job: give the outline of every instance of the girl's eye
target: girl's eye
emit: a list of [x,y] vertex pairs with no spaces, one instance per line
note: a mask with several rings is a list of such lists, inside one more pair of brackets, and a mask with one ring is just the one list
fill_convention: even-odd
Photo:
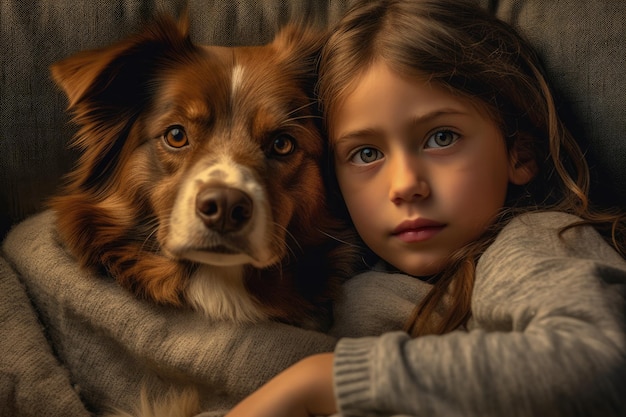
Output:
[[448,130],[442,130],[434,133],[429,137],[425,145],[426,148],[440,148],[447,147],[451,145],[456,142],[459,138],[458,134],[452,131]]
[[184,130],[181,126],[173,126],[168,129],[164,135],[164,140],[170,147],[178,149],[190,145],[186,134]]
[[374,148],[368,147],[364,147],[355,152],[350,161],[356,164],[368,164],[382,158],[383,154],[378,150]]
[[270,150],[272,154],[280,156],[285,156],[291,154],[295,149],[295,142],[293,138],[287,135],[278,135],[273,141]]

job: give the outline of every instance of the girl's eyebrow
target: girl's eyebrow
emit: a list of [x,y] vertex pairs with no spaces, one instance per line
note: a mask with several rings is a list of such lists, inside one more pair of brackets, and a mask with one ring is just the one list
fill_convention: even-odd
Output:
[[[411,118],[408,124],[408,128],[413,128],[422,124],[431,122],[442,116],[459,115],[467,115],[468,113],[462,110],[455,108],[442,108],[444,109],[439,109]],[[381,130],[373,127],[370,127],[347,132],[341,135],[334,140],[335,144],[345,140],[356,139],[361,139],[370,137],[378,137],[382,135]]]
[[420,116],[416,116],[411,119],[410,126],[411,127],[419,126],[421,124],[428,123],[433,121],[440,117],[445,116],[463,115],[464,116],[468,114],[468,113],[462,110],[455,108],[445,108],[432,111]]
[[369,137],[376,137],[382,134],[380,130],[373,128],[364,128],[366,129],[361,129],[345,133],[335,139],[334,142],[336,143],[353,139],[361,139]]

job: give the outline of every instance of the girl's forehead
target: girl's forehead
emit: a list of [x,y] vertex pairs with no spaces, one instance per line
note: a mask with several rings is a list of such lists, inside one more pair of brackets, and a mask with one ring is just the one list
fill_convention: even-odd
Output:
[[348,100],[353,98],[365,89],[369,87],[379,87],[384,88],[386,83],[393,82],[400,82],[409,85],[418,85],[427,87],[433,90],[437,90],[439,94],[448,96],[452,99],[464,102],[464,104],[477,107],[482,112],[486,110],[487,104],[477,97],[466,94],[442,80],[438,80],[428,73],[414,69],[407,69],[386,60],[379,59],[371,62],[354,72],[351,77],[347,79],[340,91],[334,98],[334,108],[338,108]]
[[335,140],[340,130],[350,129],[350,125],[367,125],[371,120],[361,116],[369,111],[376,116],[385,114],[386,110],[393,107],[399,112],[403,112],[405,108],[410,107],[417,117],[423,114],[445,111],[471,112],[480,117],[495,121],[493,114],[482,100],[461,93],[445,83],[433,80],[430,76],[417,72],[410,74],[402,73],[396,70],[383,61],[377,61],[359,73],[354,75],[342,92],[335,100],[333,114],[328,115],[329,126],[331,133],[331,139]]

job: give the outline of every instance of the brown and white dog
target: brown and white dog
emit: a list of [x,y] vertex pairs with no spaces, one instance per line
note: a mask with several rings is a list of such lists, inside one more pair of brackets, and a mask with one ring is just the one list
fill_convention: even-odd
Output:
[[272,319],[312,327],[321,301],[327,300],[335,286],[332,278],[343,274],[349,264],[345,246],[329,237],[341,232],[341,226],[329,213],[325,198],[326,188],[321,169],[325,154],[314,95],[316,56],[325,36],[314,31],[295,27],[284,28],[269,45],[252,47],[197,46],[190,39],[186,21],[160,17],[144,31],[110,47],[79,53],[51,66],[53,78],[69,97],[69,109],[79,130],[73,143],[81,155],[76,168],[70,173],[65,191],[51,202],[61,239],[83,265],[104,270],[137,296],[163,304],[192,307],[213,319],[244,323]]

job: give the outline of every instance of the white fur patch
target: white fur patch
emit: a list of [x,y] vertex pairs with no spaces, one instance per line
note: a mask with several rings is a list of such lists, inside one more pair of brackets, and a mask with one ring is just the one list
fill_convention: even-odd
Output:
[[241,65],[235,65],[232,70],[231,85],[231,99],[234,99],[240,89],[243,82],[244,72],[244,67]]
[[257,304],[245,288],[243,280],[243,266],[223,267],[201,266],[190,279],[185,295],[187,299],[194,308],[206,314],[209,318],[218,320],[233,321],[239,323],[254,322],[266,320],[267,316],[259,309]]

